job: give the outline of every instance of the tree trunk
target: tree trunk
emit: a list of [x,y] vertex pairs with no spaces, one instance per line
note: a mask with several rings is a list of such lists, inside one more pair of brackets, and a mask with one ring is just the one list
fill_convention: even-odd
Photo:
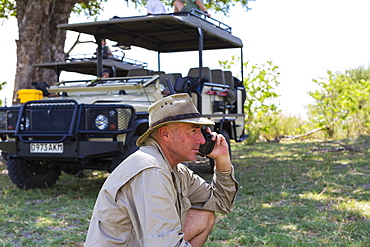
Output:
[[66,31],[57,29],[57,24],[67,23],[70,16],[71,11],[77,0],[16,0],[17,12],[17,17],[19,33],[19,38],[17,41],[17,66],[14,87],[13,103],[17,100],[17,96],[16,92],[20,89],[33,88],[31,83],[45,81],[50,85],[56,83],[56,73],[52,70],[35,68],[31,65],[38,63],[64,61],[64,48],[66,35]]

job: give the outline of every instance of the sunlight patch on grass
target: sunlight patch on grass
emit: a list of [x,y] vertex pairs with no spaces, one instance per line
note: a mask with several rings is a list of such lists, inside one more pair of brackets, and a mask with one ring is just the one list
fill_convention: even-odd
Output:
[[323,177],[324,171],[316,169],[314,166],[313,168],[308,171],[308,172],[303,175],[305,175],[311,178],[319,178]]
[[299,194],[299,197],[303,199],[307,199],[319,201],[325,200],[329,200],[330,198],[331,197],[327,196],[322,193],[315,193],[311,192],[307,192],[303,194]]
[[332,208],[340,211],[347,212],[357,213],[363,217],[370,218],[370,202],[360,201],[353,199],[346,199],[342,197],[331,197],[326,195],[322,193],[316,193],[309,192],[299,195],[301,199],[306,199],[320,201],[328,201],[332,204]]
[[364,173],[356,171],[357,170],[351,170],[346,173],[349,175],[364,175]]
[[267,203],[263,203],[262,206],[263,209],[269,208],[273,208],[273,205]]
[[343,211],[348,211],[358,213],[362,215],[363,217],[370,218],[370,202],[362,202],[352,199],[344,202],[342,202],[334,206],[336,210],[337,209]]
[[85,176],[87,179],[91,179],[102,178],[104,179],[108,177],[109,175],[109,173],[104,171],[97,171],[93,170],[95,171],[89,171],[85,172]]
[[36,225],[37,227],[41,227],[50,226],[55,224],[57,223],[53,220],[49,218],[42,217],[38,217],[36,220]]
[[279,227],[280,229],[285,230],[297,230],[298,228],[298,226],[296,225],[291,224],[289,225],[283,225]]

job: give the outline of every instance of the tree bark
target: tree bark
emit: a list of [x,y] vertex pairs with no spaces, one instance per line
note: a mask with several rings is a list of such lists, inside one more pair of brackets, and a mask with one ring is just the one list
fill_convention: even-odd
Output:
[[17,41],[17,64],[14,88],[13,102],[17,101],[17,91],[20,89],[32,88],[31,83],[45,81],[50,85],[56,83],[56,75],[53,70],[36,68],[31,65],[38,63],[64,61],[64,48],[66,35],[66,31],[57,28],[57,24],[67,23],[70,16],[71,11],[77,0],[17,0],[16,4],[19,38]]

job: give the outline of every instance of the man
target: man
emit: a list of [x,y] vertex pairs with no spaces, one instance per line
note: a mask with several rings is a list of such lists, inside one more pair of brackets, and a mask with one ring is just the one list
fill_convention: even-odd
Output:
[[166,13],[165,7],[161,1],[162,0],[147,0],[147,15],[158,14],[162,14]]
[[215,171],[211,185],[207,183],[180,162],[195,160],[201,144],[206,143],[201,131],[201,125],[215,125],[212,121],[201,116],[187,94],[173,94],[158,101],[149,107],[149,129],[136,142],[141,148],[121,163],[106,180],[97,198],[90,224],[85,246],[172,246],[202,246],[212,229],[215,221],[215,216],[214,212],[227,213],[232,210],[237,190],[237,183],[233,174],[233,167],[230,160],[227,141],[221,134],[212,133],[215,146],[209,156],[215,160]]
[[107,69],[105,69],[102,73],[102,78],[109,78],[110,76],[110,71]]
[[202,1],[203,0],[186,0],[186,4],[185,5],[184,0],[175,0],[173,4],[174,8],[174,12],[189,12],[193,10],[191,9],[196,9],[202,11],[207,17],[211,17],[211,16],[207,11]]

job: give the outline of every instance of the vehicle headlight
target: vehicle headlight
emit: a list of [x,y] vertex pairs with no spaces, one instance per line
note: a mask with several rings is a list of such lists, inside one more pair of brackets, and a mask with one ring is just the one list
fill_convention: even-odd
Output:
[[98,130],[103,130],[107,128],[108,126],[108,117],[105,115],[98,115],[95,119],[95,124],[96,128],[100,129]]
[[20,127],[21,130],[28,130],[30,126],[30,121],[28,117],[22,117]]

